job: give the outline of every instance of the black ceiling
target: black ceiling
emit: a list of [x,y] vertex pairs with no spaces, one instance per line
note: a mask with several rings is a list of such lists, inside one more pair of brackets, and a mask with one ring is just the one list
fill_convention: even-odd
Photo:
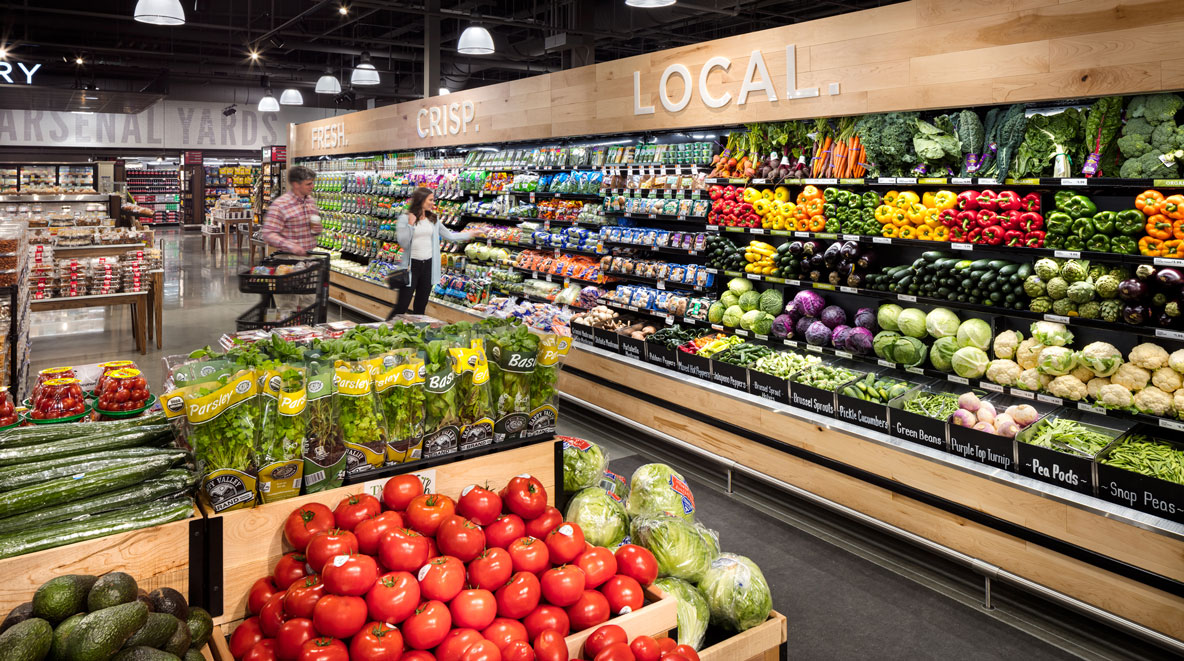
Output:
[[[888,4],[900,0],[695,0],[660,9],[638,9],[625,6],[623,0],[423,0],[407,3],[382,0],[208,0],[182,0],[188,23],[175,29],[133,22],[134,0],[25,0],[0,3],[0,19],[12,58],[44,63],[38,84],[77,89],[92,84],[106,90],[165,93],[178,98],[226,101],[244,101],[259,99],[260,74],[269,74],[273,87],[304,86],[307,103],[332,107],[334,100],[310,94],[315,80],[330,65],[347,85],[348,72],[362,51],[369,51],[383,78],[382,86],[358,89],[359,104],[372,97],[378,105],[422,97],[425,23],[432,17],[440,18],[442,83],[454,91],[758,30]],[[455,49],[462,29],[477,20],[492,32],[498,53],[486,57],[462,56]],[[252,48],[262,53],[258,63],[247,57]]]

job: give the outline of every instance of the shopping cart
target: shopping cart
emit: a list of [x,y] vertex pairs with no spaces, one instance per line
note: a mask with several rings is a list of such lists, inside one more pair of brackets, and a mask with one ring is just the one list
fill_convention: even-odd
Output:
[[[239,291],[246,293],[258,293],[263,295],[261,302],[235,319],[237,331],[254,330],[269,330],[274,328],[325,323],[327,319],[328,299],[329,253],[311,252],[305,256],[278,253],[263,260],[261,266],[275,267],[286,264],[293,265],[315,261],[314,265],[282,275],[257,274],[247,271],[239,274]],[[267,320],[267,311],[275,306],[276,294],[316,294],[315,302],[312,306],[301,309],[287,318],[278,320]]]

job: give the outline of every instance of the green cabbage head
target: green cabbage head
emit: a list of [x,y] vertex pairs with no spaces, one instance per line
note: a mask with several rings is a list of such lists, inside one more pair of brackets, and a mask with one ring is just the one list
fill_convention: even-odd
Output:
[[626,503],[626,510],[630,517],[667,513],[680,517],[688,521],[693,521],[695,508],[693,495],[683,477],[668,465],[659,463],[641,465],[633,474],[630,481],[629,496]]
[[607,465],[608,459],[607,455],[599,445],[583,439],[571,438],[565,438],[563,444],[563,452],[564,474],[563,487],[565,491],[573,492],[594,486],[599,482]]
[[630,535],[632,542],[644,547],[654,553],[660,575],[683,579],[696,584],[702,579],[711,563],[719,554],[718,540],[714,532],[700,525],[675,516],[661,514],[653,516],[640,516],[633,519],[630,526]]

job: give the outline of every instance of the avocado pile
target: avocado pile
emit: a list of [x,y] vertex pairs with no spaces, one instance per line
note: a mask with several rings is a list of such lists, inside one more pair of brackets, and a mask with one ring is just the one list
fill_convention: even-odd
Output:
[[123,572],[112,572],[99,577],[88,575],[66,575],[51,579],[38,588],[31,601],[14,608],[0,625],[0,661],[199,661],[203,659],[200,649],[207,643],[213,628],[211,616],[202,608],[188,606],[183,596],[174,589],[164,588],[148,593],[139,588],[134,578]]

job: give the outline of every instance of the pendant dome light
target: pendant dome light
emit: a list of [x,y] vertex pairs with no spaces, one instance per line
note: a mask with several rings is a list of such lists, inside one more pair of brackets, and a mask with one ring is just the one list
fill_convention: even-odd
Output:
[[495,48],[493,40],[487,29],[476,25],[471,25],[463,31],[458,41],[457,51],[461,54],[470,55],[488,55],[495,53]]
[[297,106],[302,106],[304,102],[302,94],[298,89],[292,88],[287,88],[282,93],[279,100],[280,105]]
[[340,81],[334,76],[331,68],[327,68],[324,75],[319,78],[315,88],[316,94],[339,94],[342,89]]
[[351,75],[351,83],[355,86],[370,86],[379,85],[381,81],[380,76],[375,67],[370,61],[370,56],[369,52],[362,52],[360,61],[356,66]]
[[184,12],[180,0],[138,0],[134,12],[134,21],[150,24],[172,26],[183,25],[186,21]]
[[626,0],[625,3],[628,6],[640,8],[657,8],[670,6],[676,4],[677,0]]
[[267,88],[264,98],[263,96],[258,104],[257,109],[260,112],[277,112],[280,110],[280,106],[273,94],[270,88]]

